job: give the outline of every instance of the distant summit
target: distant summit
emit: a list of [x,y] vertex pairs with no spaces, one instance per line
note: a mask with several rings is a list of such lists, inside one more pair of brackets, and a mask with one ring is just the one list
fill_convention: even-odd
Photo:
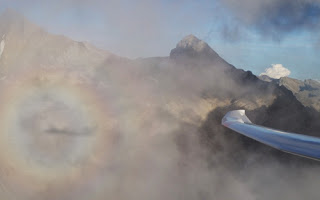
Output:
[[171,52],[170,54],[170,58],[196,58],[209,60],[213,60],[217,58],[220,58],[218,54],[205,42],[199,39],[193,35],[188,35],[181,40]]

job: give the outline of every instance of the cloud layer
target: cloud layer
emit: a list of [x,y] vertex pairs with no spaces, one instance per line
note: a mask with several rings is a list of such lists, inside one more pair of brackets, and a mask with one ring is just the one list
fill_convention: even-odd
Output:
[[154,0],[117,1],[87,0],[68,0],[46,1],[32,0],[23,2],[15,0],[0,0],[0,10],[8,7],[17,9],[37,23],[53,32],[69,36],[78,40],[85,40],[120,55],[130,57],[167,55],[176,42],[184,36],[190,34],[194,34],[207,40],[221,39],[221,36],[229,41],[238,41],[248,37],[252,33],[278,41],[283,39],[289,34],[300,32],[305,32],[313,34],[315,38],[319,38],[320,4],[320,0],[298,0],[294,1],[286,0],[263,0],[259,1],[249,0],[211,0],[195,1],[189,0],[183,1],[179,0],[162,2]]
[[265,75],[269,76],[270,77],[276,79],[280,79],[278,78],[289,76],[291,73],[291,71],[283,66],[282,64],[273,64],[272,67],[266,69],[265,72],[261,73],[260,76]]
[[137,0],[133,1],[123,0],[119,1],[111,0],[106,1],[98,0],[68,0],[46,1],[33,0],[25,2],[16,1],[0,0],[0,4],[4,7],[14,8],[23,13],[37,23],[53,32],[60,34],[67,35],[80,40],[86,40],[98,46],[127,57],[168,55],[170,48],[174,47],[175,43],[184,36],[191,33],[195,33],[202,30],[212,18],[212,8],[206,3],[196,2],[191,0],[181,1],[168,1],[164,2],[153,0]]
[[261,35],[273,38],[273,39],[280,40],[288,34],[295,32],[308,31],[319,31],[320,13],[320,0],[298,0],[294,1],[290,0],[261,0],[263,1],[247,0],[240,1],[234,0],[220,0],[222,7],[227,9],[234,18],[234,20],[246,29],[252,29],[256,31]]

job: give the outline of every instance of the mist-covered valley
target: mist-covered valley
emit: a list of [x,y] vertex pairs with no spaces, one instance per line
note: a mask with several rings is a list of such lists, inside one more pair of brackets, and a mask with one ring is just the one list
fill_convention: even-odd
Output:
[[[0,124],[0,199],[11,200],[56,200],[66,199],[71,200],[140,199],[218,199],[237,199],[256,200],[282,199],[286,200],[315,199],[319,197],[320,171],[319,162],[281,152],[242,136],[221,126],[221,119],[229,110],[244,109],[253,123],[287,131],[320,137],[320,112],[317,100],[319,87],[314,84],[286,78],[266,81],[250,72],[237,68],[226,61],[206,43],[193,35],[183,37],[166,57],[157,57],[130,59],[98,48],[87,42],[78,42],[64,36],[49,33],[14,10],[6,10],[0,17]],[[308,98],[310,92],[312,100]]]

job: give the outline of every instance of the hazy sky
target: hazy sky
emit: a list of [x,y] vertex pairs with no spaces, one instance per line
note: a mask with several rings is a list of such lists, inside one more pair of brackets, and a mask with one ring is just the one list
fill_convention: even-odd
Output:
[[63,0],[47,1],[41,0],[0,0],[0,12],[7,8],[11,8],[17,10],[28,17],[32,21],[44,27],[50,32],[66,35],[74,39],[88,41],[100,47],[120,55],[132,58],[169,55],[170,51],[183,36],[193,34],[204,40],[218,53],[229,62],[237,67],[252,71],[256,74],[260,74],[266,68],[270,67],[274,64],[281,64],[292,72],[291,77],[303,79],[309,78],[320,79],[320,0],[175,0]]

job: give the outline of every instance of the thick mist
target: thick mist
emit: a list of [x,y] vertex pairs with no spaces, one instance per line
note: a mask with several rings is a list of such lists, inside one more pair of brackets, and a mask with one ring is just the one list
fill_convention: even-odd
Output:
[[[26,160],[22,166],[16,166],[14,160],[10,170],[8,163],[1,169],[1,175],[6,177],[1,184],[1,196],[11,199],[161,199],[311,199],[319,197],[316,186],[320,181],[316,175],[319,171],[318,164],[302,159],[295,160],[293,156],[282,153],[278,154],[260,144],[253,144],[249,139],[247,143],[236,133],[228,131],[220,125],[221,116],[214,117],[215,110],[231,105],[252,110],[274,103],[277,88],[255,79],[252,74],[236,69],[222,61],[211,64],[202,60],[181,58],[161,58],[132,61],[128,60],[108,61],[95,69],[93,77],[81,82],[66,79],[66,75],[77,72],[84,76],[88,74],[75,68],[70,71],[56,73],[53,79],[52,72],[36,73],[20,81],[7,80],[2,88],[2,99],[21,98],[15,103],[3,102],[12,109],[8,126],[12,131],[11,139],[12,159]],[[20,83],[24,85],[23,90],[15,92]],[[6,111],[1,117],[7,122],[8,115]],[[249,77],[257,81],[253,85]],[[20,96],[21,91],[25,91],[26,95]],[[105,109],[102,114],[96,109]]]
[[[220,122],[225,113],[234,109],[246,109],[249,117],[255,123],[294,132],[319,136],[319,113],[313,109],[304,107],[290,91],[273,83],[261,81],[249,71],[239,70],[225,61],[206,44],[191,35],[184,38],[171,52],[170,56],[141,59],[127,59],[97,49],[85,43],[75,42],[64,37],[48,35],[44,30],[21,28],[18,22],[8,32],[0,66],[3,77],[0,83],[0,199],[31,200],[67,200],[143,199],[181,199],[185,200],[224,199],[266,200],[273,199],[295,200],[319,198],[318,184],[320,168],[318,162],[280,152],[241,136],[223,127]],[[133,34],[125,46],[133,49],[157,38],[163,15],[170,22],[161,3],[153,1],[140,1],[135,8],[127,10],[133,17],[133,23],[115,9],[127,3],[115,1],[94,1],[95,5],[103,5],[109,23],[118,23],[115,29],[124,34]],[[90,7],[91,1],[60,1],[46,5],[52,7],[52,13],[77,4]],[[143,40],[133,35],[140,29],[145,31]],[[37,1],[29,1],[28,5],[44,6]],[[161,12],[149,19],[147,13],[159,12],[158,6]],[[181,1],[176,1],[171,9],[179,8]],[[161,39],[155,42],[161,46]],[[119,49],[125,47],[121,42]]]

